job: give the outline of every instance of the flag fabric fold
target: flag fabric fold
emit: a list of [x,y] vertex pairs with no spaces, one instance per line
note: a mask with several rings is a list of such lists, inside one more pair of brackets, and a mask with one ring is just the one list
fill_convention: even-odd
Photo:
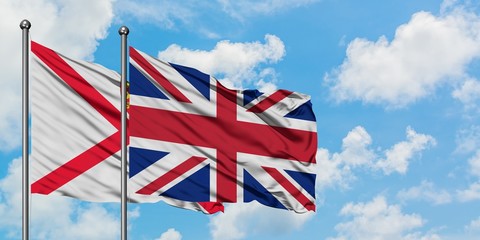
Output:
[[[32,140],[31,163],[31,193],[48,194],[62,195],[94,202],[120,202],[120,75],[115,72],[97,64],[71,59],[37,43],[31,41],[32,58],[31,71],[32,75],[31,88],[32,119],[31,124]],[[145,196],[129,191],[128,197],[130,202],[156,202],[162,200],[173,206],[211,213],[224,209],[222,205],[211,203],[196,203],[167,198],[162,196]]]
[[185,201],[212,202],[247,202],[256,201],[267,206],[295,211],[300,213],[315,210],[315,157],[317,146],[316,121],[313,113],[309,96],[285,90],[278,90],[271,93],[262,93],[256,90],[233,90],[225,87],[213,77],[191,68],[158,60],[130,46],[130,106],[129,110],[130,122],[130,173],[131,191],[140,194],[152,196],[162,196]]

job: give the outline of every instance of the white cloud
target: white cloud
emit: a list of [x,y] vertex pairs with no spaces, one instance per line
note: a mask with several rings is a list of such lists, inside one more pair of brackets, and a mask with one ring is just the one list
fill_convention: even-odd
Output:
[[141,207],[137,206],[136,207],[127,211],[127,231],[129,231],[133,228],[134,224],[134,220],[139,218],[141,214],[140,213],[140,208]]
[[[38,228],[34,226],[33,234],[38,236],[44,236],[45,239],[83,239],[87,240],[100,239],[118,239],[120,230],[119,227],[120,224],[117,218],[113,216],[104,208],[100,205],[92,204],[86,207],[75,206],[75,207],[68,210],[71,211],[66,213],[71,218],[61,224],[52,225],[51,223],[47,223],[51,218],[58,217],[58,214],[54,214],[50,213],[50,218],[42,217],[39,221],[43,224],[37,223]],[[71,217],[72,213],[76,215],[75,217]],[[35,234],[35,229],[39,232]],[[45,204],[51,205],[51,202]],[[50,201],[48,198],[45,202]],[[36,207],[32,204],[32,208]]]
[[0,69],[2,75],[0,79],[2,102],[0,108],[0,150],[10,150],[20,145],[21,101],[21,31],[19,27],[20,20],[28,19],[32,22],[31,38],[71,57],[87,59],[91,59],[99,40],[105,38],[113,16],[112,5],[113,0],[93,0],[83,1],[69,0],[65,1],[43,0],[36,1],[20,0],[2,0],[0,4],[0,29],[2,29],[2,43],[0,47],[0,56],[9,56],[1,58]]
[[338,186],[342,188],[348,188],[349,183],[355,179],[355,177],[352,170],[359,167],[368,167],[372,165],[376,157],[376,155],[370,147],[372,141],[371,137],[363,127],[357,126],[348,133],[346,137],[342,141],[342,152],[330,154],[327,149],[318,149],[316,158],[317,162],[317,173],[316,186],[317,192],[321,192],[325,188],[333,186]]
[[431,202],[435,205],[438,205],[450,203],[452,199],[451,195],[445,190],[436,190],[434,184],[428,181],[424,181],[418,186],[412,187],[408,189],[403,189],[397,193],[397,198],[402,201],[417,200],[422,200],[426,201]]
[[197,50],[192,50],[173,44],[163,51],[159,52],[158,57],[161,59],[176,63],[193,67],[209,74],[218,75],[224,83],[227,82],[237,87],[241,87],[245,84],[260,83],[260,87],[270,83],[267,87],[271,89],[276,80],[275,71],[271,68],[262,68],[258,65],[275,63],[281,60],[285,53],[285,47],[281,39],[273,35],[266,35],[264,44],[259,42],[233,43],[229,41],[219,41],[211,51]]
[[478,219],[472,220],[466,227],[465,225],[465,230],[468,232],[475,232],[480,233],[480,216]]
[[470,78],[464,82],[461,87],[457,89],[452,92],[452,96],[462,102],[467,110],[476,110],[479,102],[480,102],[480,81]]
[[336,101],[360,100],[366,103],[380,104],[389,107],[403,107],[429,95],[433,94],[438,86],[451,80],[453,82],[463,79],[467,75],[466,68],[473,59],[480,57],[480,17],[475,14],[459,9],[454,9],[439,16],[435,16],[427,12],[419,12],[414,14],[409,22],[398,27],[393,40],[389,41],[384,35],[374,42],[361,38],[357,38],[348,45],[346,58],[341,66],[325,76],[325,80],[332,84],[331,91],[332,96]]
[[476,176],[480,178],[480,150],[477,150],[476,154],[469,159],[469,164],[471,173]]
[[440,7],[440,11],[443,13],[444,13],[450,10],[455,8],[456,5],[457,7],[458,0],[443,0],[443,1]]
[[338,186],[342,188],[348,188],[349,183],[355,179],[350,167],[343,162],[341,158],[335,157],[336,158],[331,157],[327,149],[318,149],[316,157],[317,164],[316,177],[316,191],[321,193],[325,189],[329,187]]
[[212,216],[210,219],[210,229],[213,240],[233,240],[244,239],[255,235],[267,233],[271,235],[279,235],[296,230],[300,229],[305,223],[307,221],[315,216],[315,213],[311,212],[300,214],[288,211],[284,211],[264,206],[261,205],[255,202],[249,203],[237,203],[233,205],[226,205],[225,213]]
[[128,211],[127,213],[127,217],[130,219],[135,219],[139,217],[140,217],[140,207],[136,206],[135,208]]
[[408,168],[409,162],[414,156],[418,154],[422,151],[431,146],[436,145],[436,141],[432,136],[421,134],[416,133],[411,127],[407,127],[407,141],[403,141],[394,145],[393,147],[387,150],[385,154],[387,158],[379,160],[376,164],[376,167],[383,170],[385,174],[389,175],[390,174],[395,171],[402,174],[405,174]]
[[468,171],[474,176],[478,178],[477,182],[475,182],[471,183],[469,187],[466,189],[461,190],[457,190],[457,196],[458,200],[462,202],[466,202],[480,200],[480,150],[477,150],[473,156],[468,160]]
[[457,153],[461,153],[466,154],[471,153],[477,151],[477,149],[480,149],[480,126],[478,125],[473,125],[468,128],[462,129],[458,131],[456,137],[455,141],[457,146],[456,147],[455,152]]
[[419,232],[415,232],[417,233],[413,233],[406,235],[407,236],[403,237],[403,240],[438,240],[445,239],[435,233],[429,233],[423,234]]
[[346,137],[342,141],[342,151],[339,155],[333,157],[338,157],[342,159],[346,164],[352,166],[352,167],[364,165],[370,165],[374,160],[376,156],[374,152],[368,147],[371,145],[372,141],[371,137],[363,127],[357,126],[348,133]]
[[173,228],[170,228],[165,232],[161,234],[160,238],[155,239],[157,240],[180,240],[182,239],[182,235],[177,231]]
[[458,199],[462,202],[474,201],[475,200],[480,200],[480,182],[476,182],[471,184],[468,189],[463,190],[459,190],[457,191],[457,195]]
[[317,180],[316,184],[317,192],[321,192],[325,188],[333,186],[339,186],[343,188],[347,188],[350,182],[355,179],[354,170],[359,168],[363,168],[373,170],[382,170],[386,176],[394,172],[402,174],[406,174],[410,162],[416,156],[429,147],[435,145],[435,140],[432,136],[423,134],[416,133],[411,127],[407,127],[406,132],[407,140],[399,142],[383,152],[377,151],[372,147],[372,138],[363,127],[357,126],[348,133],[346,137],[342,140],[342,152],[332,154],[326,149],[318,149],[317,154]]
[[217,0],[220,4],[225,12],[234,18],[243,21],[247,17],[258,15],[272,14],[277,12],[307,5],[318,1],[320,0],[260,0],[262,1],[254,0],[241,1],[229,0]]
[[479,218],[471,220],[468,224],[463,227],[463,229],[458,229],[455,231],[448,233],[443,234],[441,239],[455,240],[459,239],[464,240],[478,240],[480,235],[480,216]]
[[[92,204],[82,205],[70,198],[55,196],[46,196],[34,194],[31,199],[31,219],[30,228],[32,238],[37,239],[118,239],[120,223],[117,217],[109,213],[107,209],[98,204]],[[20,234],[21,224],[21,163],[21,159],[14,159],[9,166],[7,177],[0,179],[0,220],[0,228],[9,232],[9,237],[14,238],[18,238]]]
[[420,216],[416,214],[403,214],[399,205],[389,205],[383,196],[376,196],[371,202],[363,203],[348,203],[340,210],[340,215],[353,218],[349,221],[343,222],[336,225],[335,229],[338,233],[337,237],[332,239],[367,239],[371,240],[380,239],[414,239],[411,237],[416,236],[416,239],[421,239],[420,234],[412,231],[413,230],[423,226],[425,224],[425,220]]

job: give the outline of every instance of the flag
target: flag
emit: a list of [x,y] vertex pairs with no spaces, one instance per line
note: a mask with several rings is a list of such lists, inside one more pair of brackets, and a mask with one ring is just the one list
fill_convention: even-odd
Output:
[[214,78],[195,69],[159,60],[130,47],[130,149],[130,170],[129,174],[132,190],[140,194],[168,197],[188,201],[233,202],[248,202],[255,201],[271,207],[303,212],[315,210],[315,157],[317,146],[316,124],[309,96],[285,90],[278,90],[272,93],[262,93],[256,90],[234,90],[226,88]]
[[[71,59],[37,43],[32,41],[31,50],[33,54],[31,90],[32,115],[31,126],[32,138],[31,193],[61,195],[88,201],[99,202],[120,202],[120,185],[121,165],[120,152],[121,148],[120,89],[120,75],[115,72],[97,64]],[[143,196],[128,192],[128,199],[132,202],[155,202],[163,200],[170,204],[178,207],[198,210],[211,213],[221,210],[221,206],[215,205],[191,203],[160,197]]]

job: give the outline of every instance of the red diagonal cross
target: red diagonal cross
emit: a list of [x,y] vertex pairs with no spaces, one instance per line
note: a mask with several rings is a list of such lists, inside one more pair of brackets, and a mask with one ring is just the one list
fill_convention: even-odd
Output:
[[31,46],[32,52],[52,70],[62,80],[78,94],[111,124],[115,127],[118,131],[85,151],[38,180],[31,185],[31,192],[34,193],[48,194],[56,190],[65,184],[77,177],[120,150],[120,111],[113,105],[89,83],[80,75],[54,51],[32,41]]
[[313,163],[316,149],[316,133],[312,132],[240,121],[236,117],[237,102],[236,91],[228,89],[217,83],[217,112],[216,117],[211,117],[137,106],[131,106],[129,111],[131,115],[130,126],[131,136],[153,139],[197,146],[213,148],[217,150],[217,202],[236,202],[237,166],[236,156],[238,152]]

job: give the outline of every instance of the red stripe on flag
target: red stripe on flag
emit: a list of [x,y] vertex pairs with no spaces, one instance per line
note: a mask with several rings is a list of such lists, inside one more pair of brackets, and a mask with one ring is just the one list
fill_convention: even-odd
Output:
[[168,80],[153,66],[134,48],[130,46],[130,57],[132,57],[135,62],[140,65],[140,67],[144,69],[147,73],[171,95],[178,101],[182,102],[191,103],[191,101],[185,96]]
[[49,194],[61,187],[65,184],[77,177],[120,150],[120,132],[117,132],[92,147],[46,175],[35,182],[31,186],[31,193]]
[[220,121],[213,117],[207,117],[198,115],[175,112],[132,105],[129,110],[130,116],[136,116],[129,120],[131,136],[204,147],[215,148],[219,151],[225,151],[224,149],[232,148],[237,152],[259,155],[305,162],[315,163],[315,154],[317,147],[317,136],[316,132],[312,132],[253,123],[236,121],[232,122]]
[[141,189],[136,192],[142,194],[149,195],[155,192],[170,182],[182,175],[196,166],[207,159],[203,157],[197,157],[193,156],[195,157],[191,157],[174,168],[158,178],[147,185]]
[[[217,177],[216,181],[217,185],[217,201],[222,202],[236,202],[237,198],[237,161],[236,157],[237,153],[236,144],[238,141],[235,136],[229,136],[229,132],[225,129],[230,129],[231,125],[229,124],[236,122],[237,92],[226,88],[219,83],[217,85],[217,118],[216,124],[219,126],[216,130],[222,132],[215,132],[214,138],[219,138],[216,140],[210,139],[209,142],[214,141],[217,152]],[[211,133],[207,133],[207,136],[212,137]],[[204,130],[210,130],[208,128]]]
[[261,113],[263,112],[274,105],[290,95],[293,92],[286,90],[279,90],[274,93],[266,98],[262,100],[258,103],[247,110],[247,111],[257,113]]
[[120,130],[120,111],[111,103],[88,82],[80,75],[61,57],[54,51],[39,44],[32,41],[31,46],[32,52],[56,74],[69,86],[76,92],[108,121],[116,128]]
[[315,211],[315,203],[313,202],[309,199],[296,187],[275,168],[267,167],[263,166],[262,168],[273,178],[286,190],[301,204],[309,211]]
[[218,202],[199,202],[199,205],[209,214],[213,214],[217,212],[224,212],[224,207],[222,203]]

